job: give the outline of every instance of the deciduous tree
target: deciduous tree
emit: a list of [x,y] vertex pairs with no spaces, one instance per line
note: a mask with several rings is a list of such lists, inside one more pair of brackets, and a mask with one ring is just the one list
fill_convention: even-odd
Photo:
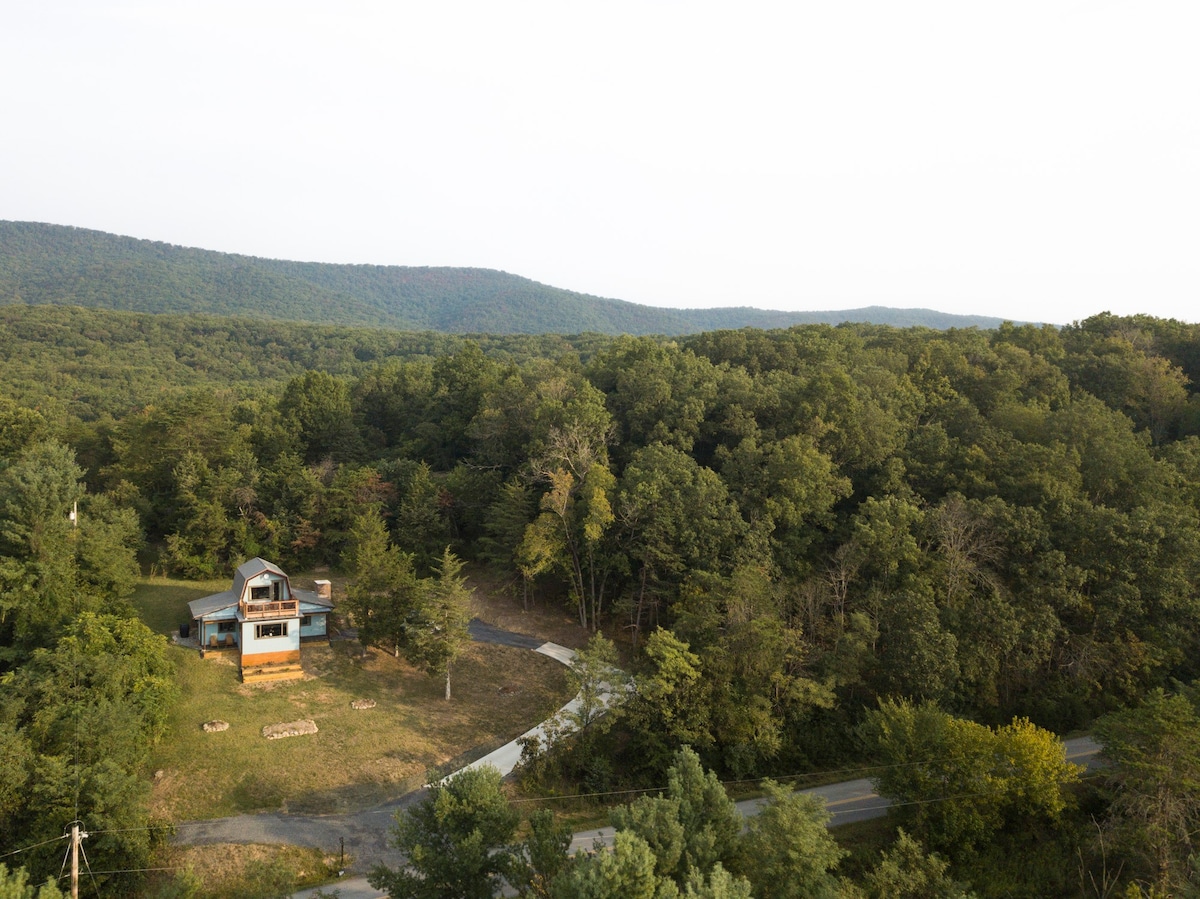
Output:
[[1155,690],[1140,705],[1105,716],[1095,723],[1095,733],[1102,746],[1103,757],[1110,763],[1109,778],[1114,794],[1110,811],[1123,845],[1147,863],[1149,879],[1164,895],[1183,884],[1197,848],[1197,832],[1200,827],[1200,716],[1189,698]]
[[492,899],[504,877],[517,862],[511,842],[520,818],[503,795],[500,772],[489,766],[466,768],[443,783],[431,785],[427,798],[397,814],[392,843],[404,854],[407,863],[396,870],[377,864],[369,878],[373,888],[386,890],[391,899]]
[[957,858],[1007,827],[1028,827],[1031,821],[1056,822],[1066,804],[1064,788],[1077,781],[1081,769],[1065,759],[1065,749],[1055,735],[1022,719],[995,730],[946,714],[930,702],[920,705],[888,700],[869,715],[863,732],[877,751],[883,767],[875,782],[880,793],[899,803],[896,814],[910,824],[932,848]]

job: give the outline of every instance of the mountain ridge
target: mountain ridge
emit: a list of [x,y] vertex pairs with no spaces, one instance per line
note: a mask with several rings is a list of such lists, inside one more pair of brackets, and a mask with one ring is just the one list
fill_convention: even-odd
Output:
[[858,322],[897,326],[997,328],[1004,318],[955,315],[929,310],[871,306],[853,310],[796,312],[765,310],[745,305],[706,309],[675,309],[649,306],[571,291],[498,270],[468,267],[397,266],[289,261],[211,251],[77,227],[30,222],[0,221],[0,304],[57,304],[153,313],[200,313],[449,333],[539,334],[544,333],[662,334],[667,336],[748,327],[770,329],[802,324]]

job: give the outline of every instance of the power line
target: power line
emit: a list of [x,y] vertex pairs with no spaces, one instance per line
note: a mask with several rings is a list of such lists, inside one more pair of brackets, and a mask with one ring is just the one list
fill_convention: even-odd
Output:
[[[869,772],[919,767],[953,760],[953,756],[889,764],[863,765],[837,769],[776,775],[766,777],[718,781],[724,786],[760,783],[768,779],[779,782],[790,780],[822,778],[850,774],[866,776]],[[512,805],[539,802],[550,802],[627,795],[635,795],[666,791],[667,785],[555,796],[509,798],[508,802]],[[92,835],[141,832],[211,825],[211,820],[175,823],[155,824],[138,827],[89,831]],[[1091,779],[1099,775],[1089,775],[1086,779]]]
[[0,855],[0,860],[14,855],[54,843],[67,838],[67,835],[61,836],[5,853]]
[[90,873],[96,876],[103,875],[165,871],[172,871],[183,870],[183,866],[168,866],[166,867],[150,867],[131,869],[122,869],[103,871],[91,871]]
[[[811,779],[830,777],[838,775],[855,774],[866,776],[868,772],[916,767],[953,761],[953,756],[881,765],[866,765],[847,768],[779,775],[766,776],[757,778],[718,781],[724,786],[760,783],[765,780],[782,781],[807,778]],[[563,800],[646,793],[663,791],[668,788],[662,785],[654,787],[572,794],[563,796],[529,797],[510,799],[510,804],[545,801],[549,802]]]

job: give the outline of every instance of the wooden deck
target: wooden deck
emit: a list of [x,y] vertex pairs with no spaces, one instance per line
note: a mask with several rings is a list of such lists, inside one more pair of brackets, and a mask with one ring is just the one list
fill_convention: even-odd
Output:
[[247,602],[242,604],[242,611],[245,618],[251,619],[297,617],[299,613],[299,600],[288,600],[273,602]]

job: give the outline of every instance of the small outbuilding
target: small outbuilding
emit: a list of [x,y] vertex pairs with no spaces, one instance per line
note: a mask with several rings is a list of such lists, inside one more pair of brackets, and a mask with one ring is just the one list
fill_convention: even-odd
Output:
[[316,581],[317,591],[293,589],[287,575],[275,565],[260,558],[254,558],[238,567],[230,590],[191,601],[189,607],[202,655],[211,652],[237,653],[243,682],[301,677],[301,642],[329,638],[329,616],[333,609],[329,581]]

